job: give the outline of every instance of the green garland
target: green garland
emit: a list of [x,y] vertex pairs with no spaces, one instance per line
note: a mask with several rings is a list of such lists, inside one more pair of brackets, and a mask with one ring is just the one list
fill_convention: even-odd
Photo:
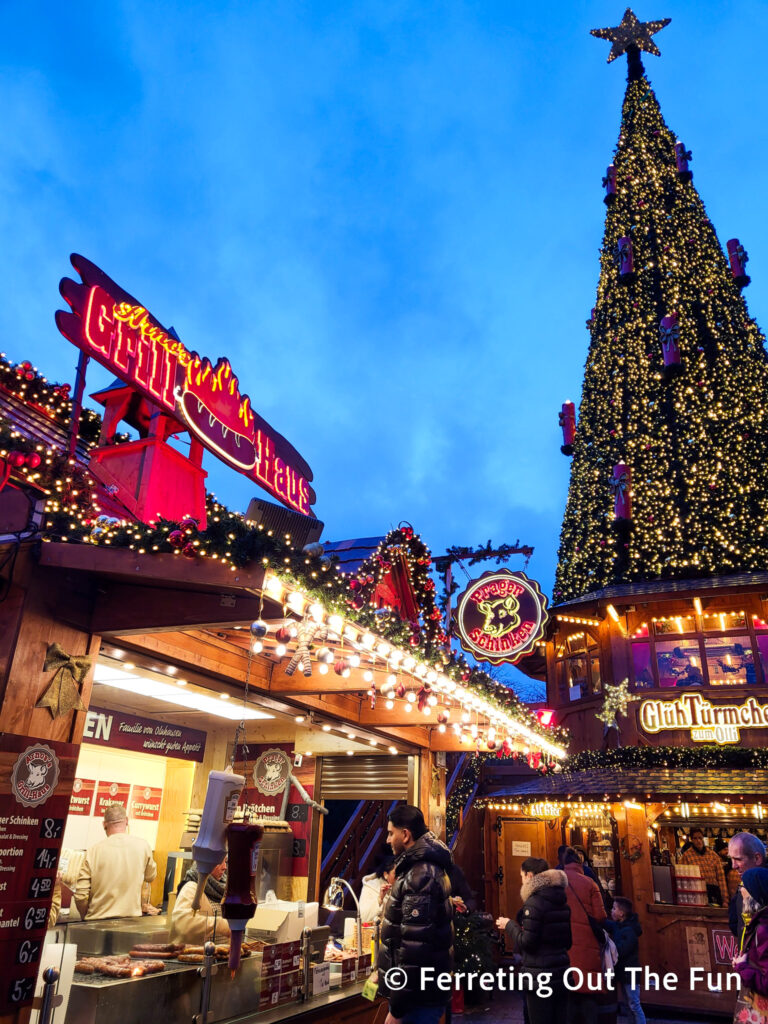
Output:
[[[320,601],[328,610],[352,619],[358,624],[394,644],[410,648],[418,660],[442,663],[444,674],[481,694],[501,711],[520,720],[542,736],[546,733],[513,691],[470,664],[462,655],[448,650],[436,607],[429,569],[432,563],[429,549],[406,523],[388,534],[366,568],[365,576],[381,577],[389,546],[402,547],[407,553],[412,580],[423,620],[417,637],[411,623],[402,620],[396,612],[374,609],[364,598],[370,583],[350,595],[350,581],[320,549],[304,553],[268,531],[246,524],[244,517],[207,495],[207,527],[201,531],[191,519],[181,524],[161,519],[151,524],[107,518],[94,504],[95,482],[88,472],[69,465],[64,452],[43,446],[20,435],[7,420],[0,418],[0,450],[39,451],[44,460],[36,470],[21,469],[15,478],[17,483],[26,481],[49,496],[40,534],[46,540],[85,543],[134,550],[141,554],[180,552],[191,558],[210,558],[237,569],[258,563],[282,576],[287,576],[308,596]],[[65,388],[47,381],[29,363],[13,364],[0,355],[0,386],[45,411],[63,427],[68,424],[72,406]],[[91,445],[99,438],[102,418],[91,410],[84,410],[80,424]],[[567,744],[568,733],[562,729],[548,729],[545,736],[552,742]]]
[[724,768],[743,769],[768,768],[768,748],[728,747],[709,744],[690,748],[663,746],[624,747],[602,751],[585,751],[567,759],[563,764],[563,770],[568,772],[602,768],[609,768],[626,770],[676,768],[703,769],[720,769]]

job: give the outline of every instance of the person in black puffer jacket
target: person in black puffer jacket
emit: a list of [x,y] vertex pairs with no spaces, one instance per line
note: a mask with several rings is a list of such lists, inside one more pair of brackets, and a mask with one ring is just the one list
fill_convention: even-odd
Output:
[[526,1006],[530,1024],[558,1024],[562,1020],[566,997],[563,977],[570,964],[568,951],[572,944],[569,907],[566,899],[567,875],[559,869],[550,870],[546,861],[539,858],[529,857],[522,862],[521,869],[523,906],[516,921],[501,917],[495,922],[522,954],[521,971],[533,975],[533,983],[526,993]]
[[[377,969],[380,994],[389,999],[389,1012],[384,1024],[438,1024],[451,995],[450,986],[439,988],[437,976],[453,970],[453,915],[448,874],[452,861],[450,850],[427,829],[421,810],[409,805],[398,805],[393,809],[388,822],[388,841],[395,856],[395,880],[383,908]],[[421,972],[425,968],[430,970],[425,979]]]

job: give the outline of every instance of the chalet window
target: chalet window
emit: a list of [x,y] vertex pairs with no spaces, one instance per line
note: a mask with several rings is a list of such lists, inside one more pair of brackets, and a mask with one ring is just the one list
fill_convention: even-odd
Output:
[[561,699],[572,701],[581,699],[594,693],[602,693],[602,680],[597,642],[593,637],[582,632],[569,635],[557,648],[557,679],[558,689]]
[[694,615],[685,615],[668,618],[656,619],[653,622],[654,635],[659,636],[674,634],[684,634],[696,632],[696,623]]
[[732,637],[707,637],[704,642],[710,685],[754,685],[756,681],[756,671],[750,637],[746,635]]
[[660,687],[692,687],[705,685],[700,648],[698,639],[678,639],[680,640],[659,641],[655,645],[656,662]]
[[650,688],[655,686],[652,669],[651,652],[651,647],[649,642],[637,642],[632,644],[632,652],[635,688],[639,689]]
[[745,630],[747,629],[746,617],[744,612],[715,612],[704,613],[702,617],[703,628],[705,632],[717,632],[719,633],[734,629]]

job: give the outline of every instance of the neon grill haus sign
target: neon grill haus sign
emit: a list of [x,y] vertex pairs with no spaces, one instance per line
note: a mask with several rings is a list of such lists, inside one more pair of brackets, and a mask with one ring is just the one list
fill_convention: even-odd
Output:
[[638,722],[641,729],[647,733],[654,735],[664,731],[688,731],[695,742],[714,742],[722,745],[740,742],[742,729],[768,729],[768,705],[759,703],[752,695],[740,704],[714,704],[698,693],[687,693],[673,700],[649,699],[641,701],[638,710]]
[[286,505],[306,515],[313,515],[311,507],[316,498],[310,483],[313,475],[309,466],[291,444],[252,409],[249,396],[240,394],[238,381],[227,358],[219,358],[215,366],[208,359],[188,350],[174,334],[166,330],[146,309],[91,262],[75,253],[70,260],[82,279],[82,284],[64,277],[59,288],[72,311],[55,313],[60,332],[80,349],[163,410],[179,418],[202,445],[229,466],[249,478]]
[[459,598],[457,606],[456,623],[461,646],[477,659],[494,663],[515,662],[533,650],[535,644],[543,635],[548,617],[546,599],[535,581],[529,579],[525,573],[502,569],[487,572],[471,583]]

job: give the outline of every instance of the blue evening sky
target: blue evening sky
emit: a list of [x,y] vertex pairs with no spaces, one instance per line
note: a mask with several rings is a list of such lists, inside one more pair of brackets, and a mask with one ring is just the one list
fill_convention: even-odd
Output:
[[[570,463],[559,452],[558,408],[566,397],[578,401],[588,338],[584,322],[594,301],[604,214],[601,179],[618,135],[626,60],[606,64],[610,44],[590,37],[588,29],[619,24],[625,6],[619,2],[525,4],[510,0],[248,0],[72,3],[7,0],[0,8],[2,118],[0,232],[4,240],[0,348],[13,359],[31,358],[50,378],[72,381],[77,352],[54,327],[60,277],[70,274],[69,253],[76,250],[96,262],[201,354],[228,356],[255,408],[305,456],[314,470],[318,513],[332,539],[382,533],[405,518],[438,553],[451,544],[522,541],[536,546],[528,571],[550,591]],[[644,59],[669,127],[693,150],[694,177],[722,243],[737,235],[750,252],[749,309],[768,328],[768,240],[765,193],[767,4],[745,0],[641,0],[639,19],[673,18],[656,38],[663,55]],[[244,510],[256,488],[207,457],[210,485],[225,502]],[[90,391],[109,381],[106,372],[93,367]]]

